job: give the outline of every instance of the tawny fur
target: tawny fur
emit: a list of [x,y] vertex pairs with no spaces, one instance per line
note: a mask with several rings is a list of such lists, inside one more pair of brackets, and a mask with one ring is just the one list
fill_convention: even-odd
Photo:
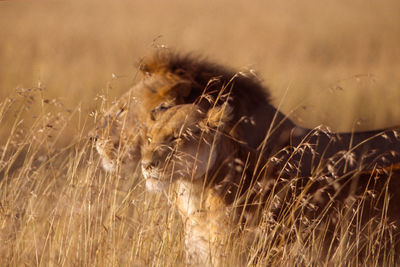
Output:
[[117,150],[127,145],[129,158],[125,162],[136,161],[140,156],[140,138],[142,131],[156,120],[159,113],[166,109],[178,104],[195,103],[206,110],[215,105],[220,105],[227,100],[234,107],[231,124],[228,131],[231,136],[253,148],[257,148],[265,139],[271,144],[266,147],[269,153],[275,152],[288,144],[290,132],[295,125],[282,114],[269,104],[270,98],[268,91],[254,76],[241,74],[218,65],[192,56],[184,56],[167,51],[161,51],[143,60],[139,67],[142,74],[141,80],[119,99],[110,109],[99,122],[93,134],[100,141],[97,145],[99,153],[103,156],[107,155],[104,164],[107,170],[116,165],[116,158],[115,153],[108,150]]
[[[281,170],[267,157],[258,151],[237,141],[225,132],[231,119],[231,108],[213,108],[205,112],[197,105],[184,104],[172,107],[164,111],[147,131],[142,150],[142,169],[148,189],[172,195],[185,224],[185,242],[187,247],[188,263],[201,266],[220,264],[224,262],[224,249],[228,238],[232,238],[237,232],[238,228],[255,228],[264,220],[278,220],[281,215],[292,209],[294,214],[284,219],[286,224],[298,224],[296,214],[301,214],[310,220],[316,219],[328,209],[331,213],[327,212],[325,223],[321,222],[319,227],[330,229],[326,235],[326,247],[330,246],[332,241],[330,235],[334,228],[342,209],[353,210],[362,202],[362,212],[357,215],[361,223],[376,227],[380,223],[372,221],[386,208],[388,223],[399,224],[399,209],[395,204],[385,208],[385,201],[400,202],[400,196],[396,194],[400,184],[399,173],[386,174],[375,171],[364,170],[341,177],[294,177],[288,180],[280,178]],[[392,233],[396,242],[400,240],[397,233]],[[290,207],[299,201],[299,207]],[[353,221],[351,212],[347,221]],[[389,198],[382,196],[387,191]],[[371,195],[382,195],[377,198]],[[399,249],[395,242],[394,246]]]
[[[178,206],[184,220],[190,261],[212,263],[218,262],[224,257],[218,248],[224,241],[219,232],[230,232],[232,222],[238,223],[238,218],[257,223],[260,217],[260,206],[265,207],[268,203],[281,209],[290,190],[297,187],[296,193],[307,188],[307,197],[322,208],[330,203],[332,195],[342,204],[369,189],[378,191],[387,188],[391,203],[400,202],[400,196],[396,191],[400,184],[396,170],[399,165],[400,140],[397,128],[358,133],[333,133],[320,129],[311,130],[297,126],[271,105],[268,90],[254,77],[236,73],[223,67],[189,56],[182,56],[168,52],[160,52],[143,61],[140,66],[143,78],[109,110],[95,132],[97,140],[96,147],[102,158],[104,167],[112,171],[117,165],[128,166],[128,174],[141,159],[143,165],[151,164],[162,136],[168,147],[176,149],[175,144],[168,143],[167,137],[183,129],[200,128],[202,135],[195,133],[191,140],[192,154],[199,154],[199,140],[203,142],[202,161],[206,158],[211,159],[207,164],[199,165],[207,175],[201,174],[193,181],[195,169],[180,170],[173,179],[162,179],[148,170],[144,170],[148,190],[161,191],[171,187],[175,193]],[[158,161],[168,170],[174,163],[183,165],[190,161],[189,157],[179,164],[177,158],[171,161],[169,153],[160,153]],[[400,214],[399,205],[390,205],[388,210],[389,218],[397,220]],[[229,105],[229,116],[217,113]],[[378,176],[371,188],[370,177]],[[184,112],[188,120],[174,114]],[[193,108],[200,111],[197,115],[190,112]],[[186,191],[194,192],[191,197],[187,197]],[[367,216],[373,215],[375,211],[366,211]],[[232,208],[240,203],[241,209]],[[195,104],[190,108],[183,104]],[[169,116],[175,120],[165,120]],[[274,199],[280,200],[277,206]]]
[[[159,51],[142,61],[139,67],[143,75],[139,82],[120,98],[115,103],[99,122],[93,135],[100,141],[97,145],[98,150],[104,159],[105,169],[113,169],[117,162],[117,152],[125,147],[126,155],[118,159],[131,167],[140,159],[141,136],[145,128],[150,126],[164,110],[179,104],[195,103],[206,110],[215,105],[220,105],[226,101],[233,107],[232,119],[226,130],[231,137],[255,149],[261,149],[263,154],[267,156],[272,156],[289,146],[295,147],[305,143],[309,144],[309,149],[299,157],[291,157],[292,164],[297,165],[296,169],[287,174],[288,177],[295,175],[308,176],[316,172],[327,172],[326,166],[318,166],[319,162],[325,162],[339,151],[350,151],[339,164],[336,169],[336,175],[341,175],[348,171],[363,169],[373,169],[376,163],[380,167],[390,166],[400,162],[400,144],[398,128],[387,129],[357,133],[331,133],[318,129],[314,130],[306,129],[296,125],[283,114],[278,111],[271,105],[268,90],[254,76],[236,72],[223,67],[192,56],[184,56],[168,51]],[[347,164],[348,159],[358,164]],[[286,162],[288,158],[279,154]]]
[[231,108],[227,105],[212,108],[204,112],[199,105],[184,104],[172,107],[164,112],[152,126],[147,129],[146,136],[142,148],[142,172],[146,180],[147,189],[166,193],[173,196],[185,226],[185,242],[187,249],[188,263],[193,265],[205,266],[222,264],[224,259],[223,249],[227,238],[234,233],[235,227],[231,227],[239,220],[234,215],[240,213],[239,208],[234,208],[235,205],[241,206],[246,201],[239,201],[240,197],[245,195],[248,187],[239,181],[241,177],[248,185],[252,176],[252,169],[245,167],[239,159],[252,156],[253,150],[225,135],[223,131],[231,120]]

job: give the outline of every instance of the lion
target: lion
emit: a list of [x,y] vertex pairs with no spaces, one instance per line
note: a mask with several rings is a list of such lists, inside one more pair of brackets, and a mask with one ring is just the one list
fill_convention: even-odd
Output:
[[[268,156],[236,140],[227,131],[233,118],[233,107],[226,101],[225,104],[207,109],[195,104],[176,105],[163,111],[155,122],[147,129],[143,138],[141,166],[147,189],[152,192],[163,192],[168,196],[172,196],[184,223],[185,241],[188,264],[200,266],[220,266],[224,261],[223,249],[227,241],[227,237],[231,238],[236,234],[238,229],[259,227],[267,214],[272,217],[267,220],[279,220],[279,216],[290,209],[303,214],[310,219],[320,218],[321,214],[327,213],[330,218],[324,225],[337,221],[342,212],[335,216],[330,214],[345,207],[350,210],[358,208],[362,204],[362,211],[358,214],[365,225],[379,225],[371,219],[380,215],[384,207],[390,221],[399,226],[399,211],[396,205],[385,206],[389,200],[391,204],[400,201],[400,196],[396,194],[400,185],[400,173],[389,175],[367,170],[335,179],[321,179],[321,177],[293,177],[289,180],[281,178],[281,171]],[[365,192],[375,192],[370,194],[380,194],[385,191],[391,197],[378,199],[365,197]],[[306,208],[293,208],[290,203],[301,201],[308,203]],[[399,237],[397,232],[392,240],[398,250]],[[332,241],[327,237],[326,247],[330,247]],[[349,222],[355,219],[349,215]]]
[[[231,231],[230,225],[259,224],[262,209],[269,203],[281,211],[287,195],[294,188],[307,188],[306,196],[322,208],[330,205],[332,197],[342,203],[351,196],[359,195],[370,187],[370,177],[381,177],[374,182],[380,191],[385,183],[390,183],[387,196],[391,204],[398,201],[396,190],[399,178],[400,146],[398,127],[365,132],[333,133],[322,128],[308,129],[297,125],[272,105],[268,89],[255,77],[233,71],[229,69],[192,56],[184,56],[168,51],[162,51],[144,60],[139,67],[142,74],[140,81],[115,103],[97,126],[95,132],[95,146],[101,157],[103,168],[110,171],[123,167],[128,175],[134,172],[139,162],[149,191],[166,193],[169,189],[176,195],[177,203],[186,224],[185,228],[189,262],[220,262],[223,257],[218,248],[224,243],[223,233]],[[395,218],[400,212],[396,205],[389,205],[389,218]],[[185,147],[190,140],[191,146]]]
[[[143,78],[119,99],[114,104],[97,124],[96,128],[91,134],[94,138],[96,148],[102,159],[102,166],[107,171],[113,171],[117,165],[125,167],[134,168],[140,158],[141,143],[143,130],[154,122],[163,111],[175,105],[195,103],[204,109],[208,109],[215,105],[220,105],[228,99],[235,108],[232,114],[233,118],[229,127],[233,137],[255,149],[264,141],[268,140],[269,145],[263,148],[271,154],[288,145],[290,132],[294,130],[295,124],[271,105],[269,92],[254,76],[236,72],[216,64],[188,55],[182,55],[169,51],[158,51],[153,55],[143,60],[139,66]],[[121,151],[126,151],[122,156]],[[299,132],[303,131],[298,127]]]
[[[285,158],[280,152],[289,146],[294,147],[304,144],[308,146],[304,153],[296,159],[289,153],[292,162],[298,162],[285,176],[308,176],[312,174],[335,171],[334,176],[339,176],[350,171],[365,169],[373,170],[374,166],[381,167],[391,166],[400,162],[400,145],[398,128],[385,129],[365,132],[333,133],[318,129],[307,129],[297,125],[272,105],[268,88],[252,75],[240,73],[210,62],[192,56],[161,50],[141,62],[139,69],[142,74],[141,80],[119,99],[115,103],[98,123],[93,135],[96,141],[96,148],[102,159],[103,168],[109,171],[114,170],[117,165],[133,169],[141,159],[141,137],[144,129],[153,124],[157,117],[167,109],[175,105],[195,103],[206,110],[216,105],[218,106],[228,101],[233,108],[232,119],[227,126],[227,132],[238,141],[254,149],[262,150],[263,154],[270,157],[277,156]],[[339,151],[343,152],[342,159],[332,168],[327,168],[329,159]]]
[[90,133],[90,137],[94,139],[95,143],[95,147],[101,159],[103,169],[109,172],[115,171],[118,168],[123,168],[133,172],[137,164],[140,160],[140,153],[138,153],[138,147],[140,140],[140,123],[136,114],[137,101],[131,91],[129,91],[113,103],[112,107],[108,109],[104,115],[100,117],[95,129]]
[[187,254],[188,265],[209,266],[220,265],[223,261],[222,249],[224,248],[224,240],[231,232],[232,204],[241,186],[239,180],[244,174],[242,170],[246,168],[239,158],[250,156],[251,149],[238,149],[244,145],[225,135],[224,131],[232,117],[232,110],[228,104],[217,106],[207,110],[197,105],[191,104],[175,105],[162,113],[152,126],[148,128],[143,142],[141,166],[147,189],[153,192],[161,192],[174,195],[176,204],[185,225],[185,242]]

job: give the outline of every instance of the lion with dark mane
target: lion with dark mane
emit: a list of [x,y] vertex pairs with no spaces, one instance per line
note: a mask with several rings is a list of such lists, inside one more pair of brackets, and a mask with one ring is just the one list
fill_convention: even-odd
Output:
[[[132,172],[135,165],[140,162],[148,190],[173,194],[180,212],[185,222],[185,228],[188,262],[192,264],[205,265],[220,264],[223,260],[221,249],[225,241],[224,236],[237,226],[241,229],[246,225],[250,227],[260,225],[264,221],[293,221],[293,217],[281,217],[289,209],[294,211],[289,214],[306,214],[308,218],[330,217],[327,223],[318,226],[332,232],[338,231],[331,229],[344,207],[351,210],[363,203],[359,221],[374,227],[380,224],[371,219],[385,211],[387,222],[399,225],[400,207],[390,204],[400,202],[400,176],[398,172],[400,147],[399,134],[397,128],[355,133],[333,133],[319,128],[312,130],[299,127],[272,106],[267,89],[261,85],[259,81],[248,75],[238,74],[223,67],[201,60],[168,52],[161,52],[142,62],[140,69],[144,77],[110,109],[96,130],[96,147],[102,158],[104,168],[111,171],[120,165]],[[390,241],[384,240],[385,247],[399,251],[398,235],[390,234]],[[399,258],[391,257],[391,263],[398,262]],[[334,253],[328,248],[326,258]],[[338,215],[330,215],[334,210]]]
[[[295,125],[269,103],[269,94],[261,84],[255,79],[245,75],[236,73],[221,66],[189,56],[183,56],[166,51],[162,51],[143,61],[139,68],[144,77],[117,101],[114,105],[104,116],[98,124],[94,134],[97,140],[96,147],[103,159],[103,167],[107,170],[112,170],[120,162],[137,162],[140,157],[140,138],[143,129],[154,122],[159,114],[172,106],[180,104],[195,103],[205,109],[229,101],[234,108],[230,128],[232,137],[248,145],[253,148],[257,148],[264,140],[271,144],[264,148],[271,153],[288,145],[289,136]],[[117,151],[126,144],[130,144],[126,152],[117,162]]]

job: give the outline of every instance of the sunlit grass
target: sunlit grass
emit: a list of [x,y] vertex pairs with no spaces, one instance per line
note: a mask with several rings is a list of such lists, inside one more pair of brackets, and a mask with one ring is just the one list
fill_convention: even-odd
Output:
[[[61,135],[75,113],[84,121],[90,118],[79,111],[65,111],[62,106],[55,107],[51,113],[62,117],[54,117],[44,110],[34,114],[36,120],[29,126],[21,122],[21,117],[32,114],[26,107],[26,99],[34,99],[30,105],[43,105],[43,93],[39,87],[20,96],[15,96],[12,102],[8,99],[1,103],[2,111],[1,116],[5,115],[6,110],[16,112],[10,133],[1,151],[0,187],[1,217],[1,254],[4,263],[15,265],[93,265],[104,266],[127,265],[141,266],[145,265],[168,266],[173,265],[184,266],[185,258],[183,223],[174,206],[169,204],[164,195],[147,193],[137,171],[128,176],[120,175],[119,166],[113,174],[102,171],[91,140],[81,132],[85,132],[86,124],[82,123],[71,143],[64,146],[56,146],[57,133]],[[255,266],[300,264],[305,266],[316,265],[351,266],[364,263],[380,265],[381,256],[390,265],[394,257],[390,234],[393,229],[387,223],[385,213],[366,223],[362,223],[360,217],[364,208],[364,198],[356,199],[336,209],[334,201],[316,216],[310,216],[310,196],[306,193],[307,185],[304,192],[299,192],[297,197],[291,199],[275,220],[265,215],[258,225],[232,229],[235,233],[226,237],[226,266],[236,265],[245,262],[252,262]],[[272,195],[263,212],[267,215],[275,209]],[[325,260],[327,252],[332,256]],[[62,122],[52,124],[57,119]],[[385,245],[387,250],[380,251]],[[364,254],[356,255],[361,250]],[[287,183],[288,188],[294,184]]]
[[[84,131],[85,125],[77,131],[78,138],[72,138],[72,143],[64,147],[55,147],[54,133],[63,134],[62,130],[69,122],[69,112],[65,112],[64,122],[58,125],[58,132],[53,129],[57,126],[48,127],[52,121],[45,112],[35,114],[36,120],[28,129],[21,120],[21,116],[16,116],[14,125],[7,140],[1,151],[0,187],[1,191],[1,234],[3,263],[37,265],[59,264],[64,265],[116,265],[134,263],[145,265],[160,261],[169,262],[182,258],[180,247],[181,236],[177,229],[180,223],[159,198],[146,195],[141,183],[136,183],[134,171],[131,177],[121,177],[118,173],[106,174],[100,170],[98,159],[94,157],[92,144],[87,135],[79,136],[80,131]],[[17,114],[24,114],[31,111],[25,109],[24,103],[26,95],[15,98],[10,109],[16,108]],[[29,96],[36,98],[40,95],[40,89],[29,92]],[[62,111],[53,113],[63,117]],[[39,99],[31,105],[41,104]],[[8,99],[1,104],[7,105]],[[165,260],[165,255],[171,255]]]

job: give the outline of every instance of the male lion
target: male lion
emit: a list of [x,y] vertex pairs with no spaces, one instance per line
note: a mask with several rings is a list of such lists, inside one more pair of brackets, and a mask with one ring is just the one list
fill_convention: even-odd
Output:
[[[295,147],[301,144],[307,145],[306,151],[299,157],[290,156],[293,162],[297,162],[296,167],[287,175],[292,176],[294,171],[295,175],[307,176],[316,172],[327,171],[328,160],[339,151],[343,152],[342,158],[333,169],[339,176],[349,171],[364,169],[372,170],[376,164],[381,167],[390,166],[400,162],[400,143],[398,129],[388,129],[357,133],[331,133],[317,129],[313,130],[303,128],[295,124],[271,105],[268,89],[253,77],[237,73],[221,66],[189,56],[184,56],[168,51],[161,51],[146,59],[140,65],[142,79],[118,100],[99,122],[93,135],[96,139],[96,147],[103,160],[103,167],[107,170],[112,170],[118,165],[134,167],[140,158],[141,137],[144,129],[152,124],[163,111],[175,105],[181,104],[194,103],[206,110],[215,105],[219,106],[228,101],[232,109],[232,119],[227,126],[227,131],[231,137],[254,149],[262,150],[264,155],[272,156],[289,146]],[[284,157],[281,152],[278,157]]]
[[[221,256],[218,249],[212,249],[223,243],[223,238],[217,232],[228,229],[221,225],[236,214],[242,214],[240,223],[260,222],[260,207],[265,207],[267,202],[281,210],[288,193],[295,187],[301,192],[306,188],[303,196],[314,201],[321,207],[329,207],[338,198],[342,204],[350,196],[357,196],[368,191],[382,191],[387,186],[386,198],[379,197],[376,205],[381,207],[383,203],[400,201],[396,190],[399,180],[397,170],[400,165],[400,147],[399,134],[397,128],[357,133],[333,133],[320,129],[309,130],[296,125],[271,105],[267,88],[263,87],[259,81],[247,75],[238,74],[223,67],[188,56],[182,56],[166,51],[155,54],[141,63],[142,79],[111,108],[96,129],[96,147],[101,156],[104,168],[110,171],[121,165],[127,174],[132,173],[140,160],[147,188],[153,191],[165,191],[171,187],[176,194],[178,205],[184,217],[192,216],[186,226],[187,243],[197,244],[188,253],[192,261],[209,262],[218,262]],[[400,213],[398,205],[388,205],[389,218],[397,218]],[[192,200],[186,192],[193,192],[193,196],[203,195],[199,200]],[[193,211],[201,211],[204,205],[208,207],[206,213]],[[275,205],[275,195],[280,201],[280,205]],[[375,214],[367,210],[364,214]]]
[[[377,235],[385,248],[398,250],[400,240],[396,231],[384,230],[371,233],[368,229],[383,229],[379,215],[386,214],[385,221],[399,226],[399,211],[397,205],[387,205],[400,201],[400,196],[395,194],[400,185],[400,175],[380,175],[375,171],[357,172],[333,179],[322,176],[306,177],[295,176],[290,179],[281,179],[281,171],[272,160],[256,150],[235,140],[226,130],[233,118],[233,108],[228,103],[205,110],[200,106],[192,104],[176,105],[165,110],[151,126],[146,129],[143,142],[141,167],[148,191],[163,192],[174,199],[185,225],[185,242],[187,249],[188,263],[201,266],[222,264],[225,260],[223,250],[229,238],[233,238],[238,229],[252,229],[267,221],[284,222],[288,224],[298,224],[301,218],[318,222],[315,227],[324,229],[326,254],[321,256],[322,261],[329,257],[334,239],[345,235],[334,234],[337,230],[335,222],[348,222],[347,231],[361,228],[357,238],[361,250],[353,249],[352,255],[358,256],[364,248],[363,236]],[[352,213],[348,210],[361,210]],[[399,259],[390,259],[393,263]]]
[[143,129],[154,123],[160,113],[174,105],[191,103],[195,103],[206,110],[215,105],[220,105],[228,99],[234,108],[232,113],[233,119],[228,127],[232,133],[231,136],[253,148],[257,148],[266,139],[270,145],[264,147],[265,153],[273,153],[289,144],[289,136],[295,125],[270,104],[268,91],[255,78],[240,74],[215,64],[189,56],[184,56],[167,51],[161,51],[146,59],[140,64],[141,80],[119,99],[104,116],[99,122],[93,134],[95,138],[97,151],[101,154],[104,169],[111,171],[118,165],[125,167],[133,168],[140,157],[140,142]]

